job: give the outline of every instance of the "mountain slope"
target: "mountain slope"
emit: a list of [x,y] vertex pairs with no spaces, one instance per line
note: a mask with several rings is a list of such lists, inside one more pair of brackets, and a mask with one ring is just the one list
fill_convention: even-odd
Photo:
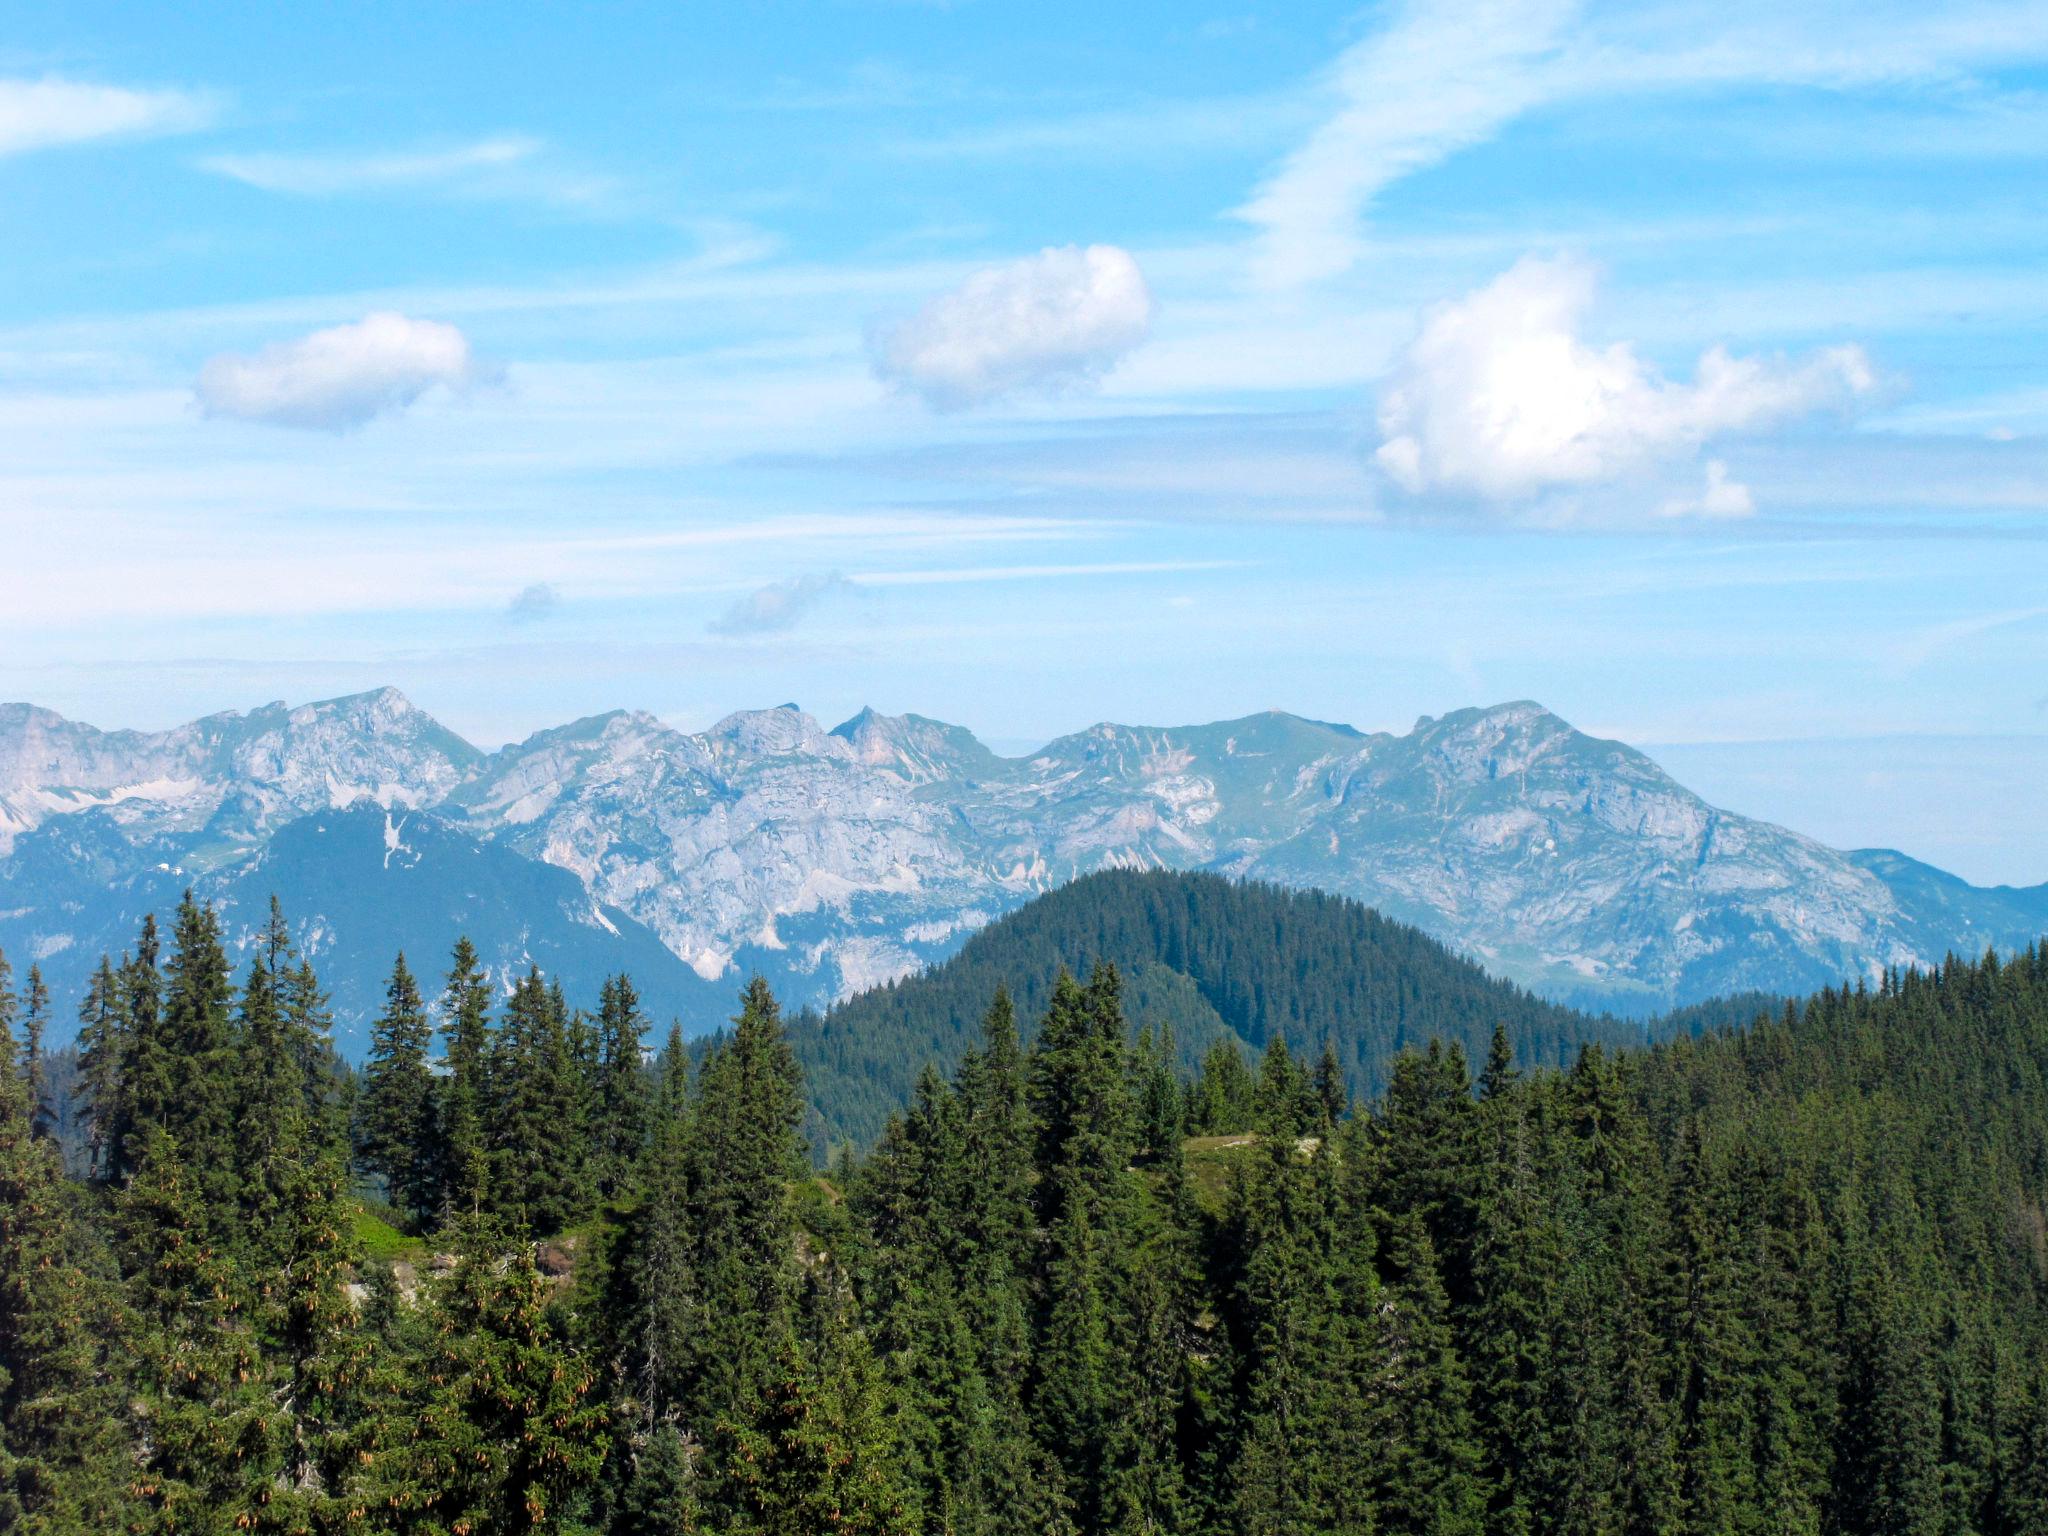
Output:
[[[1796,992],[1991,946],[2015,949],[2048,928],[2048,888],[1983,890],[1882,849],[1850,854],[1705,804],[1637,750],[1588,736],[1529,701],[1423,719],[1408,734],[1369,733],[1277,712],[1186,728],[1094,725],[1021,758],[999,757],[958,726],[866,710],[831,731],[793,705],[735,713],[705,732],[681,732],[642,712],[615,712],[557,727],[491,754],[479,753],[388,689],[320,703],[219,715],[164,733],[102,732],[28,706],[0,706],[0,884],[25,891],[36,836],[49,831],[109,879],[149,881],[160,863],[195,875],[246,871],[288,823],[355,804],[437,814],[476,842],[573,876],[591,908],[622,912],[720,994],[758,969],[793,1003],[825,1006],[942,959],[990,921],[1076,876],[1107,868],[1205,870],[1348,895],[1421,928],[1500,975],[1553,999],[1640,1016],[1734,991]],[[31,895],[46,941],[82,928],[48,922],[49,901]],[[359,1016],[376,1001],[338,991],[339,1010]]]
[[[348,1057],[360,1059],[394,959],[401,948],[429,996],[436,989],[456,938],[467,935],[500,982],[535,963],[580,999],[591,998],[607,976],[623,971],[633,975],[652,1019],[680,1019],[694,1034],[714,1027],[730,1013],[730,988],[705,982],[629,915],[597,904],[573,874],[476,839],[432,813],[389,811],[368,802],[300,817],[279,827],[253,859],[204,870],[181,864],[178,839],[168,837],[142,850],[164,856],[135,868],[137,851],[102,811],[63,818],[20,839],[13,858],[0,863],[0,947],[22,967],[34,960],[59,998],[79,996],[101,954],[129,949],[145,912],[165,918],[188,886],[220,908],[232,958],[253,942],[275,894],[334,1002],[337,1046]],[[51,1037],[56,1046],[71,1036],[71,1011],[61,1007]]]
[[1566,1010],[1493,978],[1422,933],[1343,898],[1196,873],[1107,871],[1080,878],[1002,918],[939,966],[793,1022],[791,1032],[818,1115],[834,1137],[867,1145],[889,1112],[902,1106],[927,1061],[949,1072],[979,1041],[983,1017],[999,986],[1010,990],[1026,1040],[1032,1038],[1060,968],[1082,975],[1098,960],[1116,965],[1126,980],[1126,1011],[1134,1027],[1170,1028],[1190,1065],[1217,1039],[1234,1040],[1254,1053],[1278,1038],[1309,1059],[1331,1043],[1356,1094],[1377,1094],[1393,1056],[1434,1039],[1459,1042],[1481,1062],[1495,1023],[1506,1025],[1523,1064],[1568,1063],[1582,1043],[1631,1044],[1646,1038],[1642,1024]]

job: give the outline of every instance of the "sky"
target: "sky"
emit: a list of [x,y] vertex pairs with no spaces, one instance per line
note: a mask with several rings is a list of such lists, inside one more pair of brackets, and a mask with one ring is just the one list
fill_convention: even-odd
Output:
[[0,73],[0,691],[103,726],[163,727],[207,712],[393,685],[482,746],[610,707],[642,707],[687,728],[788,699],[833,722],[865,705],[950,719],[1015,748],[1103,719],[1170,725],[1279,707],[1383,730],[1462,706],[1534,697],[1585,730],[1643,745],[1712,800],[1851,846],[1892,845],[1981,881],[2048,881],[2048,6],[1968,0],[1943,5],[1422,0],[1384,5],[778,3],[522,7],[9,5]]

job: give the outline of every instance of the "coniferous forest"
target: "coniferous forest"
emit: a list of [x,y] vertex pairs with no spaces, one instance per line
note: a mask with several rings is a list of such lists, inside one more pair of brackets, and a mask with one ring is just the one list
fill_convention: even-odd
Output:
[[1295,1050],[1276,1028],[1258,1059],[1218,1038],[1198,1062],[1148,1027],[1133,1038],[1117,970],[992,978],[979,1042],[944,1074],[929,1068],[869,1148],[812,1171],[798,1058],[767,986],[747,986],[730,1029],[696,1052],[654,1030],[626,977],[573,1000],[541,976],[487,978],[472,951],[398,958],[364,1069],[334,1058],[320,983],[279,913],[233,970],[217,914],[192,899],[99,968],[82,1000],[76,1063],[43,1051],[56,1004],[34,970],[0,979],[0,1529],[25,1532],[810,1533],[1064,1533],[1994,1536],[2048,1531],[2048,950],[1904,974],[1643,1051],[1590,1044],[1559,1067],[1518,1061],[1507,1019],[1477,1061],[1459,1043],[1409,1042],[1372,1102],[1352,1102],[1336,1049]]

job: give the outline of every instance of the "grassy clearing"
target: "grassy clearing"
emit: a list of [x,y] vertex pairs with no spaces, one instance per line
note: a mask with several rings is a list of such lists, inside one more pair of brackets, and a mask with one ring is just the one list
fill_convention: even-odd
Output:
[[1245,1165],[1257,1152],[1257,1136],[1245,1132],[1241,1134],[1189,1138],[1184,1141],[1183,1148],[1190,1183],[1197,1202],[1212,1215],[1220,1214],[1225,1206],[1234,1170]]
[[382,1263],[415,1256],[424,1251],[426,1245],[423,1239],[405,1235],[379,1217],[358,1206],[354,1221],[354,1233],[358,1245],[366,1260]]

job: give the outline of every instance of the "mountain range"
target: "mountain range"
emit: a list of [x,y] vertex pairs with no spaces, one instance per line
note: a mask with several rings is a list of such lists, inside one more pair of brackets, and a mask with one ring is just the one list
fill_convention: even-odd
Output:
[[723,1018],[742,973],[761,970],[793,1004],[838,1002],[949,954],[993,919],[1075,876],[1106,867],[1199,870],[1345,894],[1430,933],[1495,973],[1547,998],[1633,1015],[1740,991],[1793,992],[2034,938],[2048,928],[2048,886],[1979,888],[1890,850],[1837,851],[1794,832],[1712,808],[1630,746],[1589,736],[1526,700],[1420,720],[1408,734],[1364,732],[1279,712],[1184,728],[1096,725],[1020,757],[998,756],[962,727],[866,710],[831,730],[793,705],[737,713],[695,734],[628,710],[577,720],[489,754],[469,745],[391,688],[319,703],[219,714],[164,732],[103,731],[30,705],[0,705],[0,949],[74,991],[103,949],[120,952],[144,910],[163,910],[186,885],[221,904],[238,940],[253,931],[275,891],[333,991],[344,1048],[357,1048],[398,944],[431,976],[460,931],[499,969],[539,962],[579,993],[611,970],[631,970],[655,1012],[703,1030]]

